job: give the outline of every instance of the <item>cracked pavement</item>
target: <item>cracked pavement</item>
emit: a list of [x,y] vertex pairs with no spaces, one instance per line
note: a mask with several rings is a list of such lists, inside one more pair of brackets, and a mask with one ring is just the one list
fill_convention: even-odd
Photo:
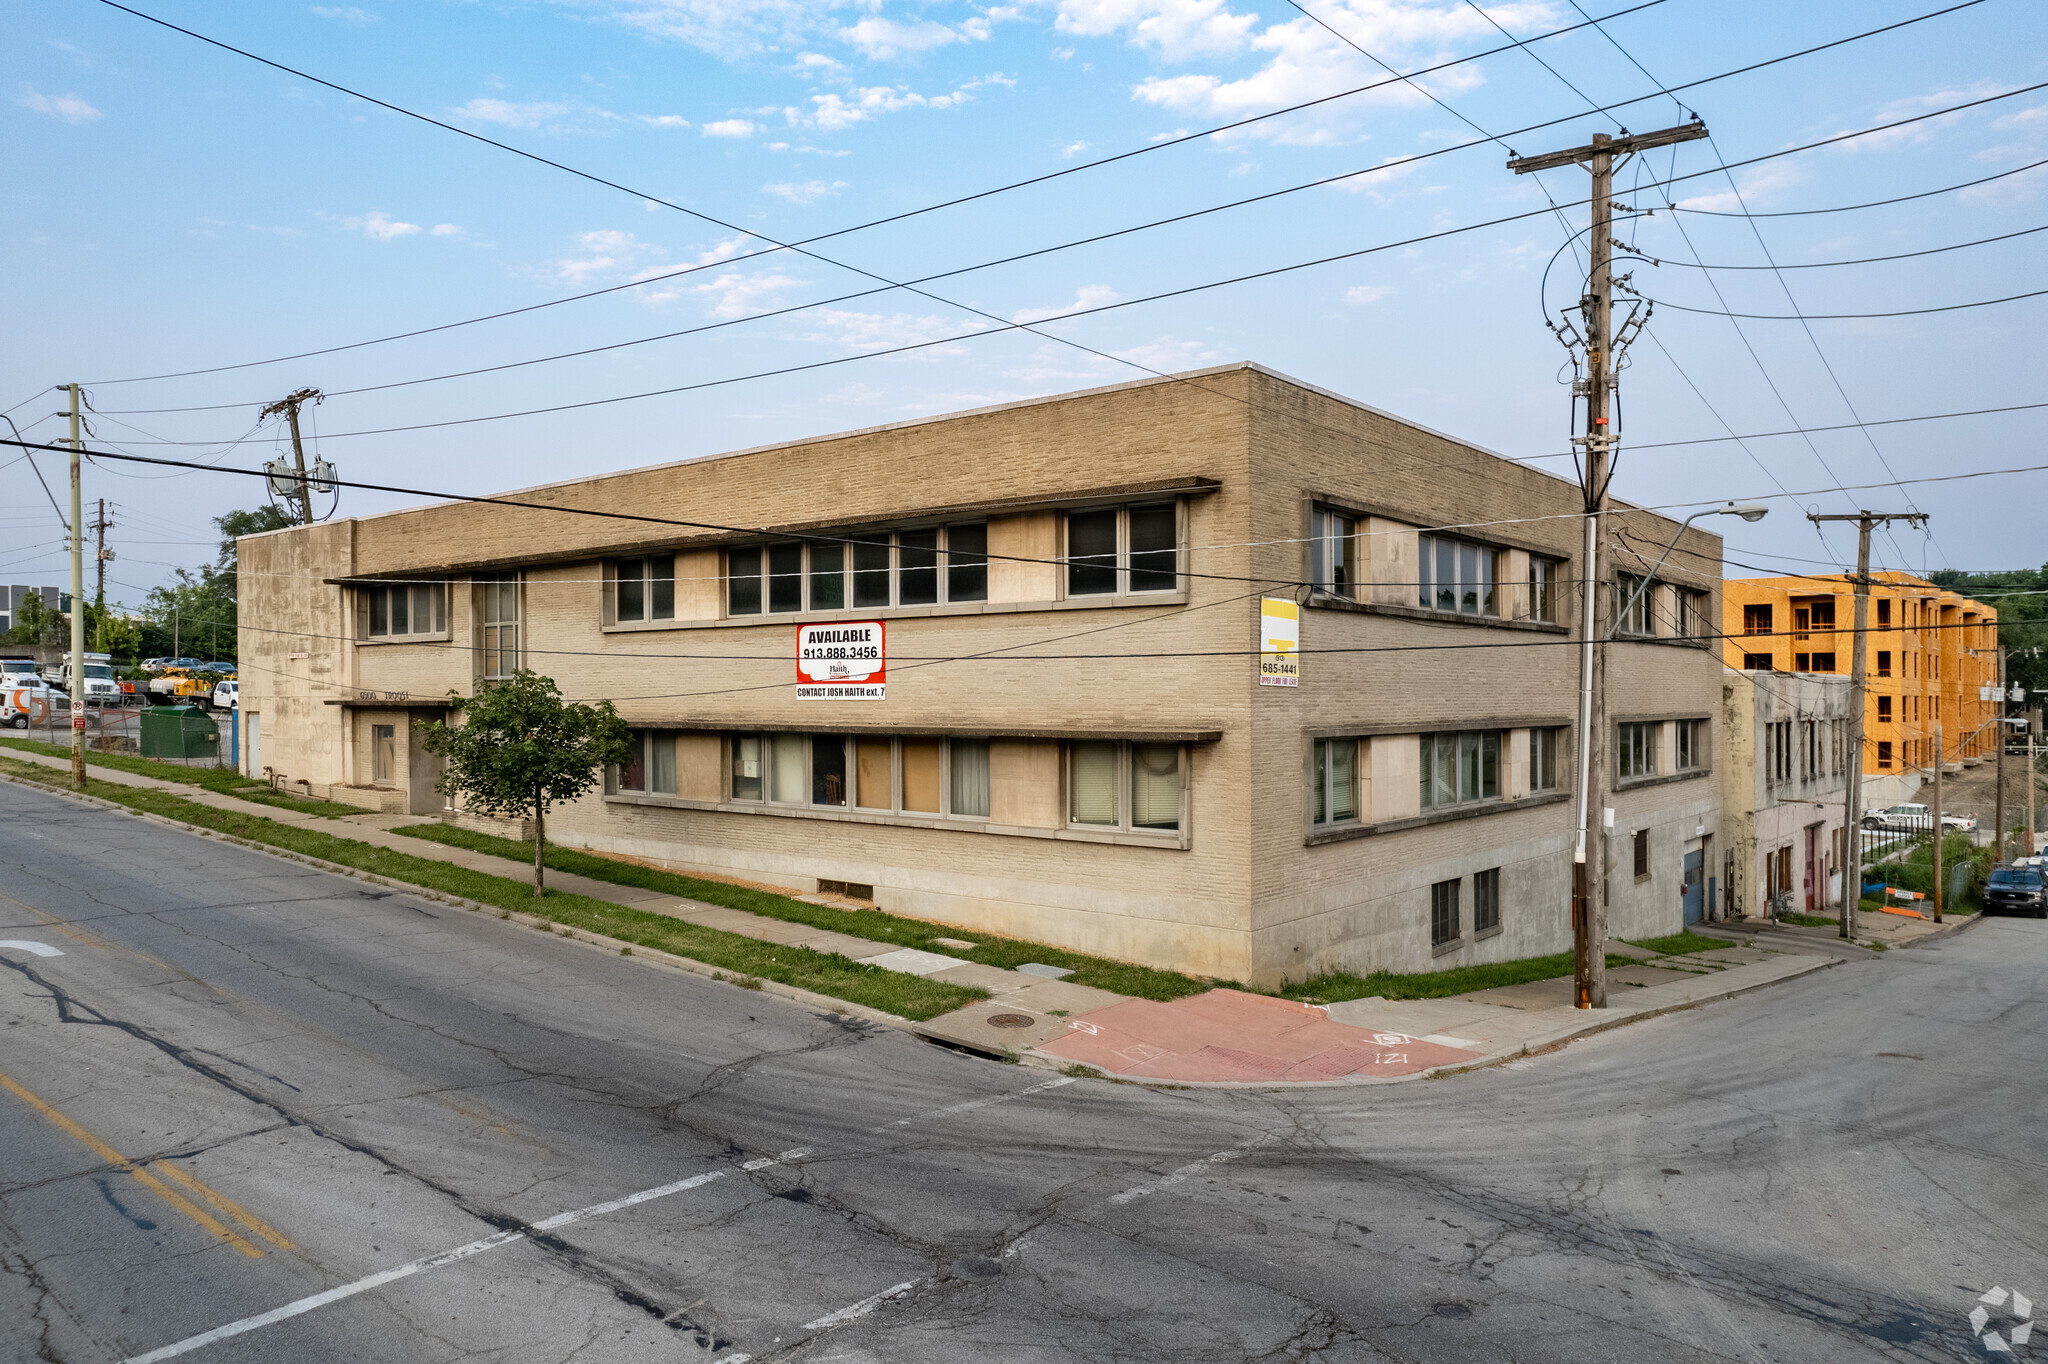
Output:
[[[1288,1091],[1184,1090],[1058,1077],[947,1052],[910,1036],[24,788],[0,784],[0,937],[49,943],[62,957],[0,954],[0,1072],[137,1167],[192,1179],[290,1240],[241,1252],[10,1091],[0,1098],[0,1360],[119,1361],[487,1237],[504,1243],[179,1355],[194,1361],[767,1361],[1223,1361],[1956,1360],[1985,1357],[1965,1318],[1994,1284],[2048,1300],[2041,1056],[2048,1037],[2048,925],[1998,919],[1931,946],[1873,956],[1790,985],[1604,1034],[1490,1071],[1410,1085]],[[558,1226],[546,1220],[710,1173],[696,1186]]]

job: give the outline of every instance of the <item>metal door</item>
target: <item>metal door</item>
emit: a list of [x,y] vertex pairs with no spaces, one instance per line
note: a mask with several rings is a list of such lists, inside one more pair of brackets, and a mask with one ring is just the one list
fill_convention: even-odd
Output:
[[263,774],[260,746],[260,712],[242,712],[241,717],[246,734],[246,743],[244,747],[244,762],[242,769],[245,775],[260,778]]
[[1704,853],[1701,849],[1685,853],[1683,864],[1682,887],[1683,920],[1688,926],[1703,919],[1705,904]]
[[1822,892],[1822,876],[1820,866],[1820,843],[1821,825],[1811,825],[1805,831],[1805,909],[1808,914],[1814,914],[1819,907],[1819,898]]

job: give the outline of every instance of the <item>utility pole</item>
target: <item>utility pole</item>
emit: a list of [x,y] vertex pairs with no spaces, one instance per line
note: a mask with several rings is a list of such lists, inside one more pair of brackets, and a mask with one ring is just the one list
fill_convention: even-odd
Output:
[[1943,775],[1941,758],[1943,746],[1943,726],[1938,722],[1934,728],[1936,759],[1933,785],[1932,812],[1933,843],[1932,858],[1933,882],[1931,896],[1934,923],[1943,922],[1943,905],[1944,897],[1943,874],[1944,831],[1942,825],[1942,797]]
[[1576,387],[1586,396],[1586,434],[1573,440],[1584,447],[1582,492],[1585,506],[1579,735],[1579,801],[1573,859],[1574,1005],[1579,1008],[1606,1008],[1605,966],[1610,812],[1605,808],[1607,751],[1606,646],[1599,615],[1608,572],[1602,519],[1607,512],[1611,459],[1617,436],[1611,429],[1610,398],[1618,382],[1612,322],[1612,176],[1618,164],[1639,151],[1707,137],[1705,125],[1696,118],[1692,123],[1645,134],[1593,135],[1589,144],[1532,157],[1513,157],[1506,164],[1516,175],[1582,163],[1590,169],[1590,276],[1579,306],[1585,324],[1586,378]]
[[2007,692],[2005,647],[2001,644],[1997,646],[1997,702],[1993,718],[1995,752],[1995,779],[1993,862],[1994,869],[2006,860],[2007,835],[2004,828],[2005,810],[2005,748]]
[[71,783],[74,789],[84,791],[86,784],[84,749],[86,721],[86,682],[84,670],[84,627],[82,481],[82,387],[75,383],[64,386],[69,392],[70,495],[68,536],[71,568],[70,657],[69,663],[71,738]]
[[104,533],[115,524],[108,520],[105,499],[101,497],[98,501],[98,513],[92,528],[96,534],[96,588],[94,601],[98,624],[97,646],[103,653],[106,648],[105,598],[104,589],[106,574],[105,565],[113,556],[106,546]]
[[1845,839],[1848,850],[1841,902],[1839,936],[1853,943],[1857,936],[1856,916],[1862,895],[1862,842],[1860,830],[1868,650],[1869,548],[1872,526],[1902,520],[1909,524],[1925,524],[1926,513],[1880,513],[1863,511],[1853,514],[1808,514],[1812,522],[1856,521],[1860,531],[1855,581],[1850,729],[1847,745],[1851,768],[1844,795]]
[[261,409],[260,416],[265,418],[281,413],[287,416],[291,434],[296,472],[292,495],[299,501],[302,524],[311,524],[314,520],[311,499],[311,491],[302,443],[299,419],[300,407],[305,401],[319,401],[323,395],[317,389],[303,388]]

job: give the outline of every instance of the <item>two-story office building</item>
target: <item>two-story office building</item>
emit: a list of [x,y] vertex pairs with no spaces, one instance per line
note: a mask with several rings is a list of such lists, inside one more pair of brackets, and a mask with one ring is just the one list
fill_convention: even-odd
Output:
[[[243,746],[250,763],[372,807],[440,812],[435,770],[408,726],[522,666],[553,676],[571,699],[611,698],[635,729],[636,755],[591,796],[550,816],[552,837],[692,871],[805,890],[852,888],[892,911],[1260,985],[1332,971],[1429,970],[1567,947],[1576,739],[1579,494],[1570,483],[1335,395],[1244,364],[550,485],[506,496],[527,506],[449,504],[258,535],[241,541]],[[1630,938],[1677,928],[1687,867],[1708,866],[1719,813],[1711,739],[1722,674],[1706,623],[1719,619],[1715,575],[1670,572],[1613,653],[1611,927]],[[1298,613],[1298,686],[1261,685],[1264,618]],[[1638,542],[1663,544],[1675,525],[1626,508],[1614,517]],[[1719,563],[1718,538],[1688,530],[1686,564]]]

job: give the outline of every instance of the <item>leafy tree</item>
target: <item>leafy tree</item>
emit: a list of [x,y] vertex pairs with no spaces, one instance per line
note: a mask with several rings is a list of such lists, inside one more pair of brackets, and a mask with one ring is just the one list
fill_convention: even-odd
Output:
[[238,657],[238,571],[237,538],[296,525],[296,517],[267,504],[256,509],[230,511],[212,520],[222,537],[215,562],[195,570],[175,569],[171,583],[152,590],[144,601],[143,612],[158,629],[144,632],[144,645],[156,645],[146,651],[163,655],[181,650],[190,656],[232,660]]
[[40,592],[30,592],[24,597],[15,613],[13,626],[4,637],[5,643],[21,645],[58,645],[69,641],[69,617],[57,609],[60,603],[45,603]]
[[544,895],[545,814],[550,805],[577,800],[595,785],[603,768],[627,758],[630,733],[609,700],[591,704],[565,702],[553,680],[524,669],[471,698],[450,694],[464,721],[458,726],[415,720],[424,748],[447,761],[437,789],[450,796],[460,795],[470,809],[497,815],[534,817],[534,895]]

